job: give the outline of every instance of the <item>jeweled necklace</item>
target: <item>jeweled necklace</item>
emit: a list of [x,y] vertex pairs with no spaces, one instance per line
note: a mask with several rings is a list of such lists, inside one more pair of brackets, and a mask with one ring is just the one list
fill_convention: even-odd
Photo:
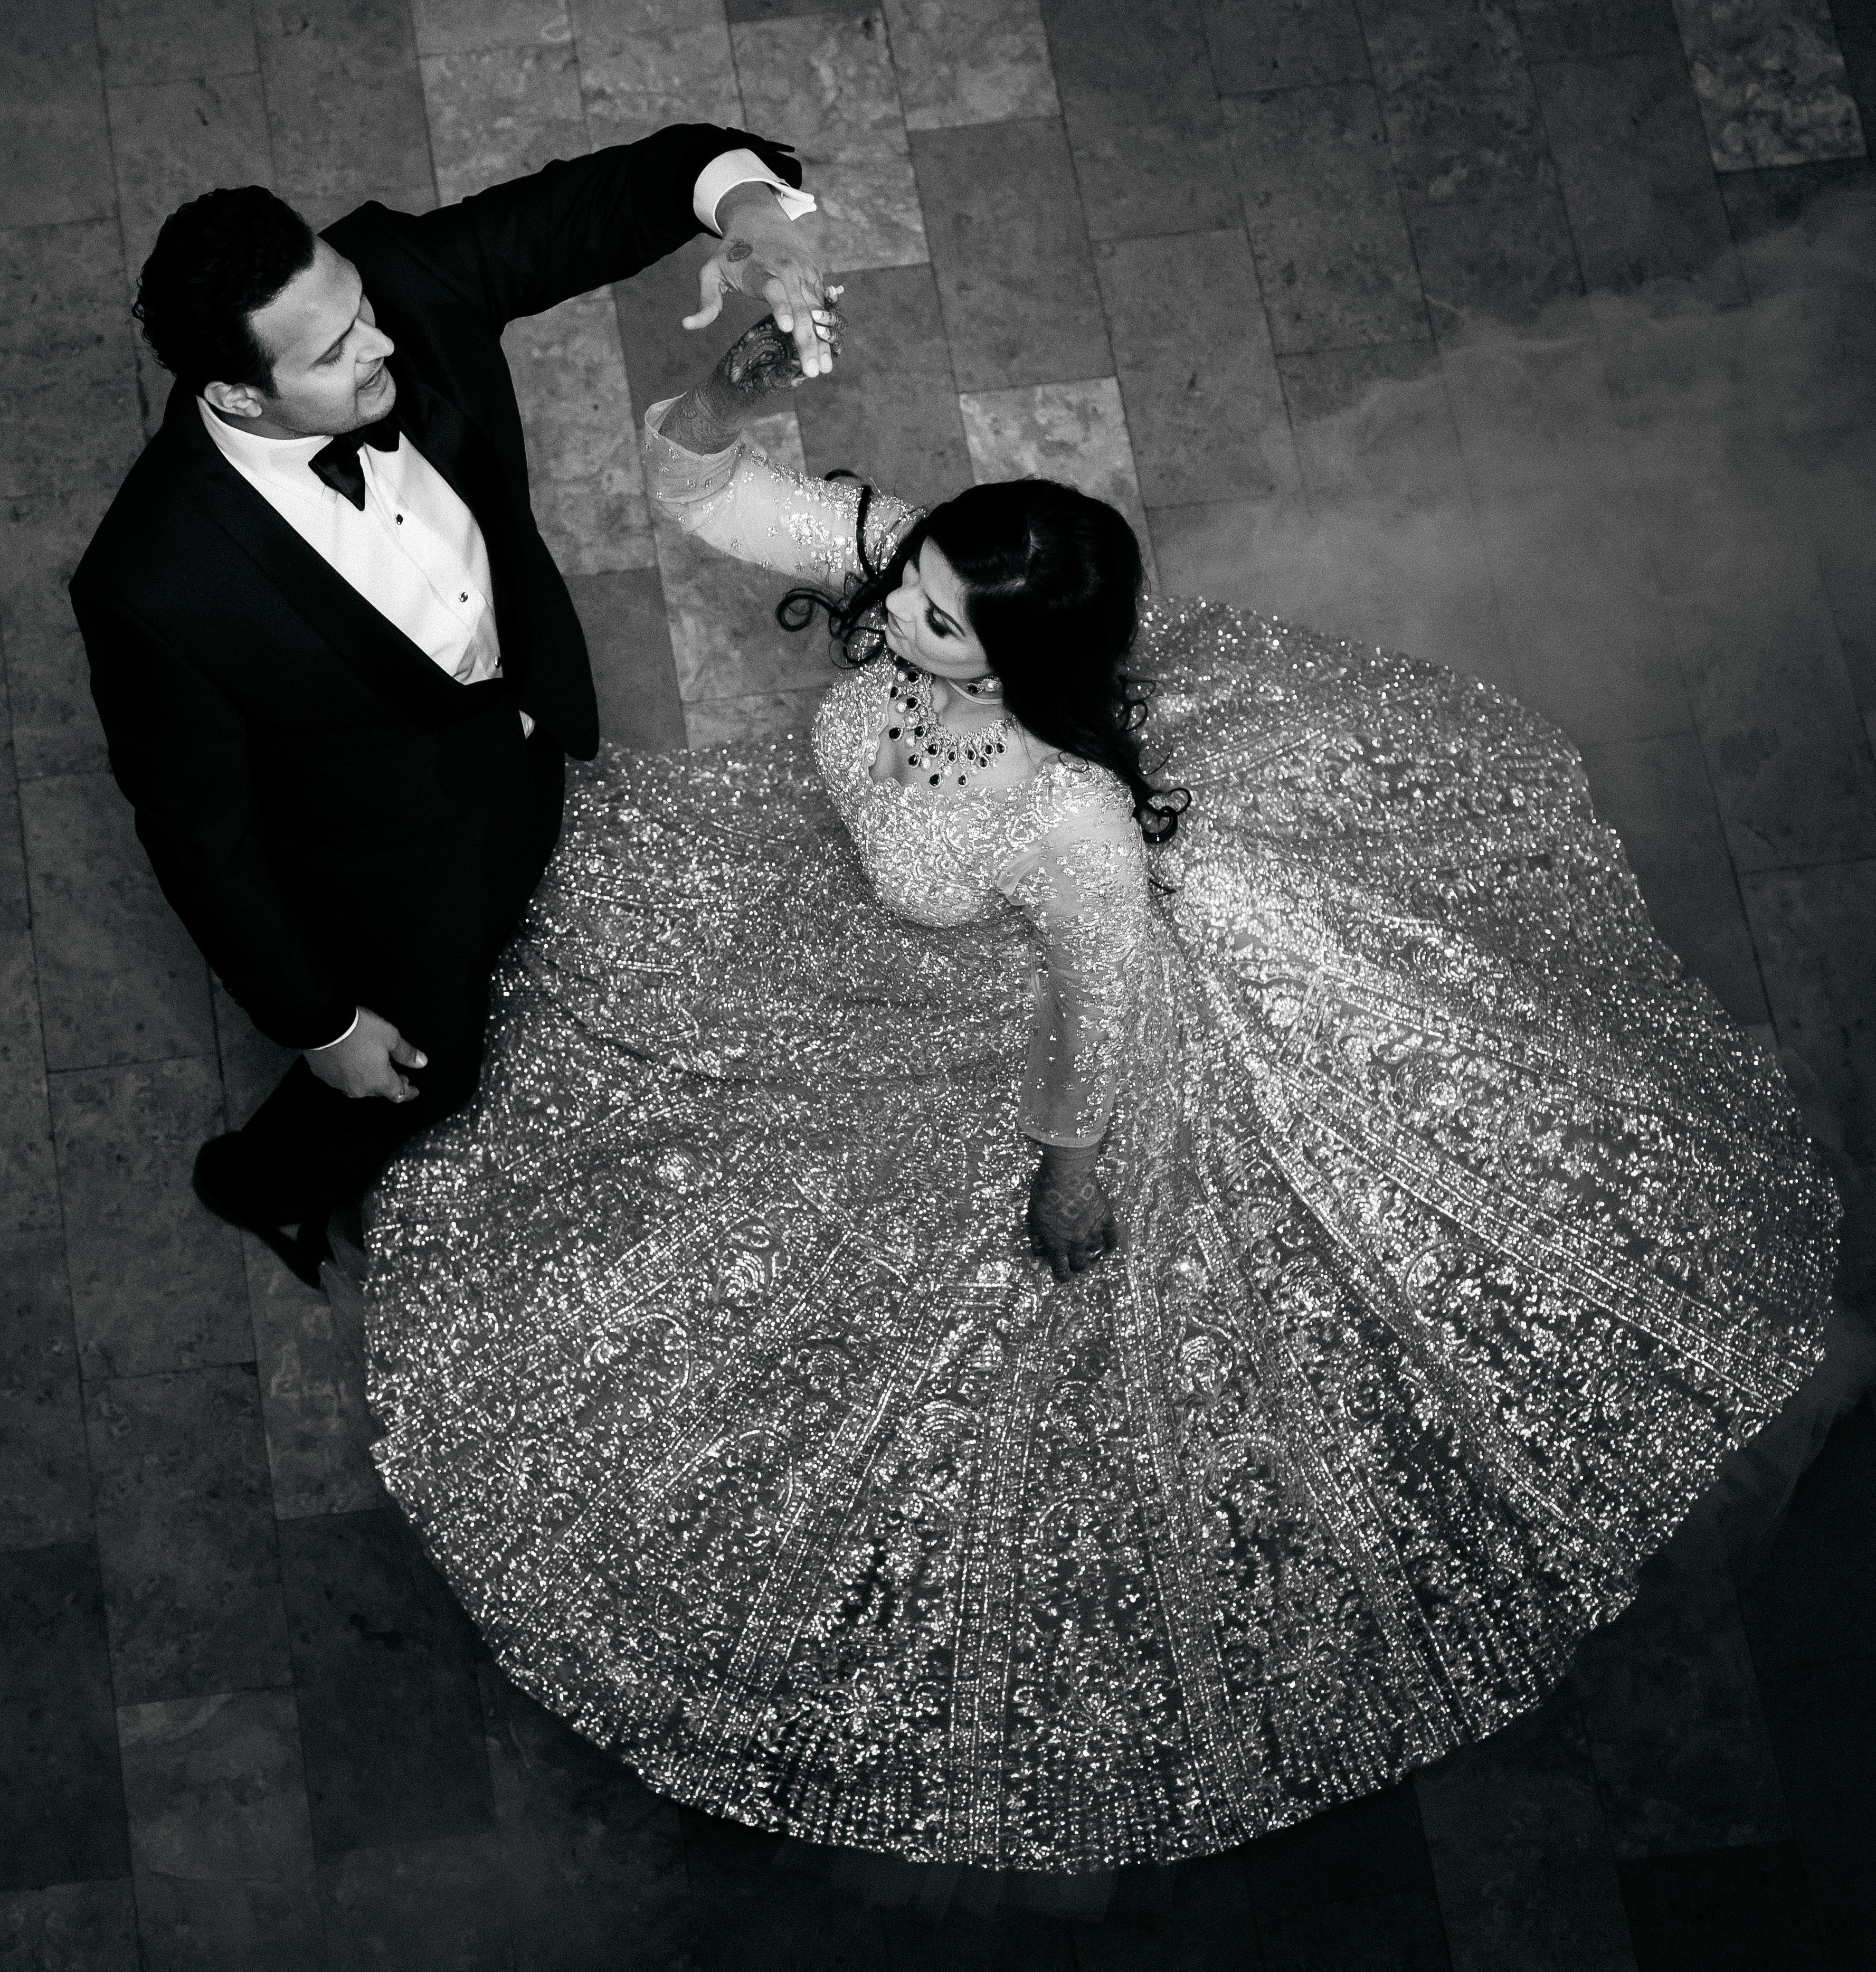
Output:
[[[992,725],[967,733],[945,726],[936,717],[934,678],[896,655],[886,737],[903,746],[905,765],[925,773],[933,787],[948,779],[962,787],[1006,751],[1012,721],[1007,713]],[[1000,696],[1000,685],[992,679],[958,682],[958,688],[968,697],[991,701]]]

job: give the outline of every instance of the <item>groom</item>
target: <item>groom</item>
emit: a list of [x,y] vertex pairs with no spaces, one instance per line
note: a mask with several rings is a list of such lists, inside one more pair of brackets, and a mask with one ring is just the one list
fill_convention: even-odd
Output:
[[202,1147],[194,1182],[211,1211],[263,1236],[302,1278],[316,1282],[330,1209],[361,1193],[403,1140],[463,1105],[477,1085],[491,962],[544,870],[560,829],[564,756],[592,758],[599,743],[594,689],[579,621],[530,513],[521,421],[499,340],[504,323],[638,272],[708,227],[723,240],[704,272],[701,327],[726,288],[762,295],[794,334],[809,373],[826,365],[814,250],[791,220],[811,205],[788,149],[734,130],[678,125],[416,217],[367,203],[315,237],[296,213],[259,187],[209,193],[170,215],[142,271],[136,311],[158,359],[175,377],[161,429],[130,472],[70,583],[113,766],[163,890],[217,974],[260,1030],[300,1054],[247,1125]]

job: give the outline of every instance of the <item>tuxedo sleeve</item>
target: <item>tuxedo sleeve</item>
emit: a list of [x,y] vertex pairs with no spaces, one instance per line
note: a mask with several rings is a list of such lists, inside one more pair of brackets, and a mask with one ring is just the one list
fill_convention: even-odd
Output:
[[93,693],[104,726],[113,775],[134,808],[136,828],[164,893],[223,984],[269,1037],[295,1050],[326,1044],[344,1032],[356,1008],[274,876],[265,851],[253,798],[244,723],[232,704],[194,666],[167,648],[121,607],[73,594],[90,660]]
[[[748,149],[792,187],[800,187],[802,169],[789,148],[739,130],[706,125],[674,125],[635,143],[609,147],[586,158],[553,162],[536,174],[495,185],[455,205],[404,220],[412,246],[498,325],[631,276],[670,253],[701,230],[692,203],[697,178],[713,158],[730,150]],[[330,230],[333,243],[344,251],[346,220]]]

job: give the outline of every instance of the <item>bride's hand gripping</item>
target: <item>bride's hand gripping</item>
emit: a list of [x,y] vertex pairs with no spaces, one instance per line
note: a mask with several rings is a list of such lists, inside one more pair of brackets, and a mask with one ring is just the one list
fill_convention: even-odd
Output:
[[1046,1145],[1031,1186],[1026,1218],[1028,1232],[1035,1246],[1049,1261],[1058,1281],[1092,1267],[1104,1254],[1116,1251],[1120,1243],[1120,1228],[1096,1170],[1099,1148],[1076,1148]]
[[[798,386],[805,378],[798,351],[772,315],[754,324],[724,353],[707,379],[680,397],[664,418],[662,436],[690,452],[708,455],[728,449],[742,426],[768,411],[772,399]],[[838,353],[843,323],[836,305],[842,290],[835,287],[824,295],[829,349]]]
[[812,214],[791,221],[768,185],[752,183],[735,187],[720,201],[716,215],[723,234],[719,248],[700,271],[700,309],[682,322],[686,330],[700,330],[716,320],[725,292],[737,292],[766,301],[782,334],[792,337],[802,374],[811,377],[830,369],[839,346],[820,258],[819,221]]

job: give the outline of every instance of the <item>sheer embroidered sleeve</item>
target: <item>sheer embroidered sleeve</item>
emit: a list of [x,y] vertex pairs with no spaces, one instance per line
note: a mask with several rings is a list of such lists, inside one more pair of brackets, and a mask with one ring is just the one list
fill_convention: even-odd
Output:
[[[713,454],[691,453],[662,436],[661,423],[676,399],[652,406],[644,419],[644,455],[648,495],[679,527],[723,553],[798,579],[824,583],[837,594],[843,582],[861,573],[856,534],[861,482],[812,478],[774,462],[744,433],[733,446]],[[876,566],[883,564],[899,535],[916,513],[895,496],[876,490],[868,510],[867,552]]]
[[999,886],[1029,919],[1041,941],[1042,956],[1021,1118],[1025,1134],[1039,1143],[1082,1148],[1101,1141],[1111,1117],[1118,1068],[1126,1044],[1150,905],[1143,843],[1124,792],[1107,777],[1078,775],[1072,804],[1000,875]]

